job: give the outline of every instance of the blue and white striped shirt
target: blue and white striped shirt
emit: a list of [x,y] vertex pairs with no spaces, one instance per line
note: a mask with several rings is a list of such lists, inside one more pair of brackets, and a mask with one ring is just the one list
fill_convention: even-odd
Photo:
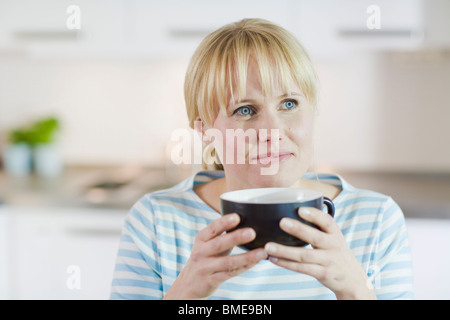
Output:
[[[207,205],[193,190],[193,186],[225,176],[223,171],[202,171],[171,188],[147,194],[134,204],[128,214],[124,224],[112,284],[111,299],[162,299],[183,268],[189,258],[196,234],[212,221],[219,218],[220,214]],[[336,209],[335,219],[343,234],[349,247],[371,280],[379,299],[413,299],[412,286],[412,269],[410,252],[404,218],[402,211],[392,198],[373,191],[356,189],[338,175],[307,173],[303,178],[315,180],[317,175],[320,182],[336,185],[343,189],[333,201]],[[209,299],[335,299],[335,294],[311,276],[291,271],[273,264],[267,260],[263,260],[245,272],[224,282]],[[243,249],[235,247],[230,254],[242,253]]]

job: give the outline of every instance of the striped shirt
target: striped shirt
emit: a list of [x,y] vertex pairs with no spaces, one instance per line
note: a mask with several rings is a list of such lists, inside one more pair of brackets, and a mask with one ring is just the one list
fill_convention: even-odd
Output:
[[[134,204],[127,216],[124,225],[115,267],[110,299],[162,299],[188,260],[197,233],[220,215],[203,201],[192,189],[195,185],[223,177],[224,171],[201,171],[171,188],[147,194]],[[367,274],[379,299],[412,299],[412,269],[410,252],[404,218],[402,211],[392,198],[376,192],[354,188],[339,175],[306,173],[304,177],[340,187],[342,191],[333,201],[335,205],[335,221],[340,228],[348,245]],[[210,299],[336,299],[334,293],[311,276],[291,271],[275,265],[268,260],[263,260],[245,272],[226,281],[214,292]],[[244,252],[241,248],[235,247],[230,254],[238,254]]]

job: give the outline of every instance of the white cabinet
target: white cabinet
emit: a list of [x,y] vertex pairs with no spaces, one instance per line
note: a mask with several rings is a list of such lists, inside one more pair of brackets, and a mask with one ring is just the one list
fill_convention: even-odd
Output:
[[5,223],[2,227],[7,228],[7,242],[0,247],[4,267],[0,269],[0,280],[7,279],[5,285],[0,294],[2,298],[11,299],[108,299],[121,230],[126,212],[122,210],[70,209],[46,208],[2,207],[0,216]]
[[8,277],[9,273],[9,264],[7,258],[9,254],[8,245],[8,225],[9,227],[8,218],[9,218],[5,211],[1,209],[0,205],[0,300],[7,299],[10,297],[10,285]]
[[341,0],[318,0],[312,1],[304,0],[295,3],[293,11],[297,13],[297,22],[295,32],[308,50],[313,56],[330,57],[344,55],[357,50],[414,50],[432,47],[438,49],[450,47],[450,1],[446,0]]
[[65,36],[60,32],[65,31],[66,8],[70,3],[64,0],[59,1],[49,0],[32,1],[28,0],[2,0],[0,3],[0,45],[23,46],[28,42],[32,43],[40,40],[49,42],[52,36],[61,40]]
[[421,44],[423,34],[421,0],[378,0],[374,1],[368,0],[318,0],[314,1],[301,1],[298,5],[299,22],[297,30],[299,37],[312,54],[326,57],[336,55],[345,54],[352,50],[369,49],[397,49],[414,48]]
[[273,21],[287,28],[292,28],[295,24],[289,17],[291,16],[290,7],[291,0],[279,0],[275,5],[273,1],[267,0],[248,0],[244,1],[232,0],[222,2],[205,0],[193,0],[189,1],[173,0],[137,0],[131,3],[126,4],[126,22],[127,30],[126,34],[128,54],[146,57],[167,58],[189,58],[206,35],[224,25],[233,22],[246,18],[258,17]]
[[[295,33],[311,53],[331,56],[357,49],[413,49],[431,46],[441,48],[450,46],[450,1],[443,0],[280,0],[276,2],[269,0],[234,0],[224,1],[192,0],[80,0],[75,2],[68,0],[2,0],[0,4],[0,50],[24,51],[34,57],[55,58],[79,57],[162,58],[189,58],[205,35],[228,23],[242,19],[256,17],[270,20]],[[74,17],[75,13],[67,9],[74,4],[79,10],[79,29],[69,29],[66,23]]]
[[248,0],[244,1],[232,0],[222,2],[203,0],[184,1],[180,0],[98,0],[94,1],[80,0],[75,3],[79,10],[80,29],[70,30],[65,23],[74,15],[68,9],[74,2],[67,0],[45,0],[37,2],[32,0],[5,0],[0,7],[0,49],[10,48],[23,50],[31,56],[49,58],[85,57],[166,58],[174,57],[189,58],[205,35],[225,24],[245,18],[256,17],[272,20],[286,27],[293,25],[290,8],[291,0],[281,0],[275,3],[269,0]]
[[411,249],[413,264],[413,274],[415,299],[422,300],[446,300],[450,299],[450,278],[447,273],[450,268],[450,220],[432,219],[423,219],[407,218],[406,223]]
[[[122,1],[117,1],[98,0],[94,1],[82,0],[74,2],[69,0],[42,0],[38,1],[28,0],[5,0],[0,3],[0,49],[23,53],[32,57],[58,58],[103,55],[108,52],[115,53],[110,49],[121,47],[124,39],[124,27]],[[77,10],[70,9],[75,6]],[[75,18],[77,23],[73,23]]]
[[336,31],[343,44],[358,48],[389,49],[421,49],[430,47],[443,48],[450,48],[450,22],[448,18],[450,14],[450,1],[446,0],[398,0],[394,1],[388,0],[342,0],[338,2],[345,11],[337,9]]
[[423,9],[423,16],[424,47],[431,48],[441,48],[450,49],[450,1],[446,0],[423,0],[422,11]]

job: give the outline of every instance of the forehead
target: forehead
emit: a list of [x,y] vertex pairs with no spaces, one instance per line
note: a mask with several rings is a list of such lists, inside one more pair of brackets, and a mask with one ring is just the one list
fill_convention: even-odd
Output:
[[296,95],[303,96],[302,90],[291,77],[283,78],[279,76],[274,79],[270,79],[269,84],[264,84],[259,68],[254,62],[249,67],[246,77],[245,86],[241,88],[236,80],[233,86],[233,92],[228,95],[228,105],[233,105],[243,101],[254,100],[280,99],[290,95]]
[[[302,95],[302,90],[295,82],[289,73],[286,77],[286,73],[282,74],[277,68],[269,67],[263,67],[257,64],[254,60],[250,60],[245,75],[237,74],[238,70],[235,70],[235,75],[228,98],[230,104],[236,103],[244,99],[250,98],[254,99],[262,97],[266,98],[275,97],[279,97],[283,95],[288,95],[294,92],[299,95]],[[244,76],[245,81],[242,81]]]

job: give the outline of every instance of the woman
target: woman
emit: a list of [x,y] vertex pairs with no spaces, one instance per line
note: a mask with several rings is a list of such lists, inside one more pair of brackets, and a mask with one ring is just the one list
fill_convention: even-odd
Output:
[[[309,58],[297,40],[285,30],[267,21],[259,19],[246,19],[225,26],[207,36],[194,54],[186,74],[185,89],[186,105],[191,127],[196,128],[208,144],[206,150],[214,160],[214,170],[201,171],[172,188],[145,195],[131,208],[124,227],[113,282],[111,298],[154,299],[375,299],[411,298],[411,262],[403,214],[391,197],[370,191],[356,189],[338,175],[308,173],[313,157],[313,141],[317,94],[316,77]],[[288,233],[310,243],[308,247],[290,247],[268,242],[265,247],[247,251],[236,246],[252,241],[256,232],[248,228],[226,233],[240,222],[237,214],[221,216],[219,197],[224,192],[249,188],[274,186],[316,189],[334,201],[336,208],[335,219],[315,208],[308,208],[298,214],[319,226],[319,231],[292,219],[282,219],[279,226]],[[237,135],[226,135],[230,132],[255,132],[243,138],[245,143],[235,143]],[[209,134],[212,129],[216,134],[213,140]],[[237,161],[237,155],[243,156],[244,161]],[[271,165],[275,170],[264,173]]]

